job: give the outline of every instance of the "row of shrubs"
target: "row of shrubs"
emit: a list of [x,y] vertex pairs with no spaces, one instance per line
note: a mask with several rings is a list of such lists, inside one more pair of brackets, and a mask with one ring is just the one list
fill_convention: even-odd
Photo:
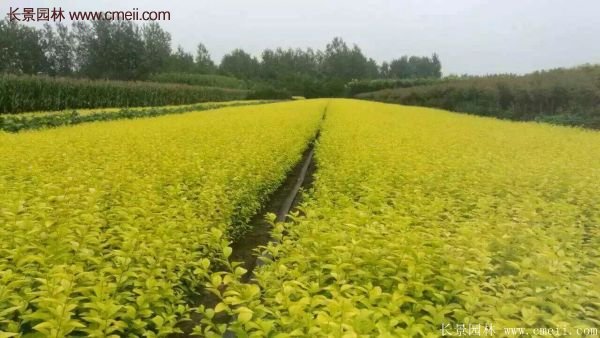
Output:
[[390,89],[356,95],[359,98],[410,105],[434,107],[461,112],[517,120],[532,120],[593,128],[600,128],[600,65],[586,65],[580,67],[537,72],[521,76],[511,75],[500,75],[465,78],[428,85],[406,88]]
[[0,115],[0,131],[13,132],[18,132],[23,130],[49,128],[99,121],[108,121],[122,119],[130,119],[146,117],[153,117],[162,115],[183,113],[193,111],[200,111],[228,107],[268,103],[273,101],[263,101],[234,102],[230,103],[205,103],[181,106],[165,107],[125,108],[119,110],[105,111],[101,110],[90,112],[83,114],[76,110],[43,114],[8,114]]
[[181,84],[166,84],[147,82],[134,82],[57,78],[42,76],[28,76],[0,75],[0,114],[11,113],[88,108],[157,106],[190,104],[203,102],[241,100],[246,99],[251,93],[247,90],[196,86]]
[[428,85],[438,83],[445,81],[444,79],[434,78],[413,78],[409,79],[370,79],[372,80],[364,79],[360,80],[356,79],[349,82],[345,85],[347,94],[350,96],[354,96],[363,93],[372,92],[387,89],[404,88],[408,88],[416,86]]

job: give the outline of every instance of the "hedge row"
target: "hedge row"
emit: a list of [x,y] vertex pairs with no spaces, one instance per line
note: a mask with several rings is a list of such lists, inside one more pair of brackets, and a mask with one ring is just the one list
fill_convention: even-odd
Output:
[[372,92],[386,89],[407,88],[444,82],[445,80],[434,78],[417,78],[415,79],[386,79],[360,80],[356,79],[351,81],[346,84],[346,88],[348,96],[354,96],[363,93]]
[[411,105],[434,107],[460,112],[518,120],[533,120],[594,128],[600,128],[600,66],[588,65],[570,69],[558,69],[534,73],[522,76],[510,75],[500,75],[463,79],[436,84],[402,89],[385,90],[356,95],[360,98]]

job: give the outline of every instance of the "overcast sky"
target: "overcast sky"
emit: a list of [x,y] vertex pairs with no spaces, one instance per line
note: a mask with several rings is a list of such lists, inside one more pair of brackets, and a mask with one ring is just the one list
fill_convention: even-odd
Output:
[[285,47],[309,47],[321,49],[335,36],[342,36],[347,42],[358,44],[366,55],[380,62],[404,55],[429,55],[436,51],[440,56],[445,74],[480,74],[504,72],[522,73],[540,69],[571,66],[586,63],[600,63],[600,0],[210,0],[185,1],[181,0],[94,0],[0,0],[1,9],[5,14],[9,7],[43,7],[60,6],[67,10],[130,10],[135,7],[144,10],[167,10],[171,12],[171,21],[161,23],[172,35],[173,46],[182,45],[187,51],[194,51],[197,42],[204,42],[217,62],[226,52],[239,47],[257,56],[264,48]]

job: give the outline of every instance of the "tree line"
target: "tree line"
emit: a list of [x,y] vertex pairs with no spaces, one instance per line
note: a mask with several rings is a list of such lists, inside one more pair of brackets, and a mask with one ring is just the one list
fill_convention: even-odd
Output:
[[214,74],[227,75],[263,86],[272,86],[288,90],[291,94],[309,96],[338,96],[343,94],[345,84],[351,80],[384,78],[391,79],[441,78],[441,61],[435,53],[431,57],[405,56],[378,65],[374,59],[367,57],[357,45],[350,45],[340,38],[334,38],[323,50],[282,48],[264,50],[258,58],[241,49],[236,49],[225,55],[217,65],[213,60],[206,46],[199,42],[194,55],[180,47],[172,48],[172,36],[157,23],[139,25],[130,21],[108,21],[74,22],[70,27],[64,24],[45,25],[42,29],[4,20],[0,22],[0,73],[82,77],[93,79],[146,80],[160,73]]

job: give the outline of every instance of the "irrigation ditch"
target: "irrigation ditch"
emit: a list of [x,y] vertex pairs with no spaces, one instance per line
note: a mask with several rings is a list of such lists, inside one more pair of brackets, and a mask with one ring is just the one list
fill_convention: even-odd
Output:
[[254,216],[250,223],[252,229],[245,236],[231,245],[232,249],[231,261],[244,262],[243,266],[247,271],[242,280],[245,283],[250,282],[255,268],[263,264],[261,259],[257,256],[256,249],[261,246],[265,246],[272,241],[270,233],[272,229],[271,225],[265,218],[266,213],[272,213],[276,215],[276,222],[282,222],[286,221],[291,210],[299,204],[301,197],[300,191],[311,188],[304,184],[313,181],[306,178],[314,173],[315,166],[313,161],[314,149],[314,139],[303,153],[302,158],[290,172],[286,179],[270,197],[268,202],[259,213]]
[[[298,206],[302,199],[302,192],[310,190],[313,184],[316,165],[314,158],[315,147],[320,135],[320,127],[314,138],[310,141],[301,158],[289,172],[282,184],[269,196],[268,201],[259,212],[254,215],[250,222],[250,230],[242,238],[231,244],[232,253],[229,259],[233,262],[242,262],[242,265],[247,271],[242,278],[242,283],[253,283],[254,270],[265,263],[263,259],[269,257],[260,253],[259,248],[277,241],[271,237],[272,225],[264,218],[269,212],[276,215],[275,222],[288,222],[288,215]],[[169,338],[192,337],[192,330],[202,319],[200,314],[193,313],[190,321],[183,322],[180,327],[184,333],[170,335]],[[195,306],[215,307],[220,301],[218,297],[206,290]],[[223,323],[231,322],[232,318],[228,315],[222,313],[215,316],[214,320]],[[229,338],[236,338],[235,334],[228,330],[223,336]],[[327,106],[323,113],[323,121],[327,112]]]

